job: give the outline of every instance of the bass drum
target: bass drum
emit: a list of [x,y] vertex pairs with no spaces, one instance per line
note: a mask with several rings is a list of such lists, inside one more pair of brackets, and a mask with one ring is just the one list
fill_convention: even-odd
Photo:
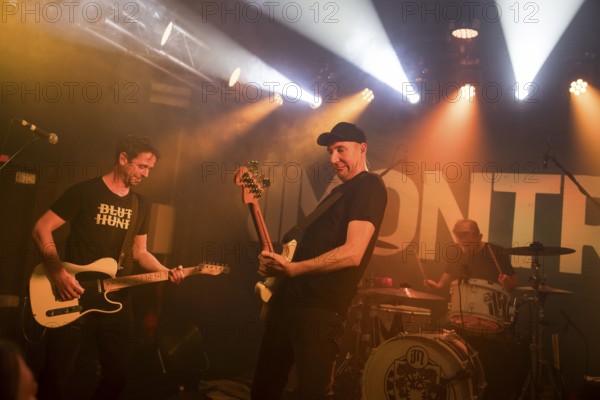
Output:
[[453,331],[429,332],[417,334],[401,334],[385,342],[375,349],[365,364],[362,379],[362,400],[411,400],[415,399],[432,400],[452,400],[481,399],[486,384],[482,365],[476,352],[458,335]]

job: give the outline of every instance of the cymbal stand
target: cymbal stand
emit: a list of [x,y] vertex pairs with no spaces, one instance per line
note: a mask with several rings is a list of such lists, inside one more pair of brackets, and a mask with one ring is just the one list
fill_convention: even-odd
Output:
[[360,385],[363,369],[367,358],[371,349],[371,325],[370,308],[371,304],[367,295],[360,295],[355,306],[355,311],[350,313],[351,317],[347,322],[353,334],[354,341],[351,348],[346,354],[342,356],[334,372],[336,388],[335,387],[336,394],[340,394],[345,398],[360,398],[361,394]]
[[336,368],[335,375],[337,376],[348,370],[361,371],[364,365],[372,347],[372,323],[370,313],[371,302],[368,296],[362,295],[358,297],[358,301],[355,305],[356,311],[350,314],[353,316],[347,322],[353,333],[354,341],[351,351],[346,354],[341,362]]
[[[532,256],[531,267],[534,274],[529,278],[534,289],[533,306],[533,331],[530,348],[531,352],[531,371],[529,377],[525,383],[519,400],[523,400],[529,388],[529,400],[541,400],[543,395],[543,368],[549,368],[548,362],[544,360],[542,339],[543,333],[542,322],[544,318],[544,308],[545,294],[540,291],[540,286],[545,284],[545,275],[540,273],[540,266],[537,252]],[[551,382],[553,393],[558,393],[551,371],[547,371]]]

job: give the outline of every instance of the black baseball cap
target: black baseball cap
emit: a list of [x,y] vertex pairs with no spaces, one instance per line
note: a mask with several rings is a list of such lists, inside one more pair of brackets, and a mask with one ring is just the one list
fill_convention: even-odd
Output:
[[328,146],[336,142],[350,142],[365,143],[367,142],[365,134],[362,130],[355,125],[347,122],[340,122],[333,127],[330,132],[326,132],[319,135],[317,139],[317,144],[323,146]]

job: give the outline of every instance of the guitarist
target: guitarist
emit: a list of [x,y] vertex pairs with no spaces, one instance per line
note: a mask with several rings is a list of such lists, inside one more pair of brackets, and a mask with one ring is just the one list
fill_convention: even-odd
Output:
[[[130,135],[117,142],[114,165],[111,171],[100,178],[75,184],[64,193],[36,223],[33,230],[33,237],[41,253],[44,265],[57,294],[63,301],[81,297],[84,289],[73,276],[68,273],[61,262],[52,233],[68,221],[70,225],[70,232],[66,241],[65,261],[82,265],[87,265],[102,257],[111,257],[118,260],[123,249],[128,249],[127,263],[121,262],[117,275],[127,275],[131,273],[132,261],[137,261],[141,267],[149,271],[161,271],[168,270],[146,248],[148,225],[148,203],[131,190],[147,177],[157,161],[158,153],[148,138]],[[114,299],[123,302],[123,310],[114,314],[90,313],[65,326],[48,330],[46,363],[40,376],[39,399],[81,399],[87,397],[82,393],[76,393],[77,386],[68,384],[75,372],[78,355],[87,344],[96,346],[102,374],[93,398],[102,399],[117,399],[124,390],[133,359],[133,319],[130,301],[126,291],[112,293]],[[178,284],[183,278],[182,266],[169,270],[169,280]],[[131,230],[132,244],[124,244],[127,232]]]
[[293,259],[290,263],[278,254],[263,251],[259,257],[259,274],[266,277],[280,277],[281,282],[269,303],[269,312],[265,321],[265,329],[252,389],[252,400],[280,400],[292,365],[296,365],[298,397],[303,400],[314,399],[328,399],[332,397],[333,373],[339,349],[338,343],[344,331],[345,318],[351,302],[357,291],[358,284],[372,254],[382,221],[387,202],[387,194],[383,181],[378,175],[368,172],[366,161],[367,144],[364,132],[353,124],[342,122],[318,137],[317,144],[326,147],[329,154],[329,160],[342,184],[335,188],[332,194],[343,190],[343,195],[306,228]]

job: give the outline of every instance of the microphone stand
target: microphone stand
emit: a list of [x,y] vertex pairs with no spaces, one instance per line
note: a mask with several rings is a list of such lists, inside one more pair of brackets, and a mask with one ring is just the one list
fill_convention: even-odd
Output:
[[[600,210],[600,203],[593,197],[589,193],[566,168],[552,155],[548,155],[547,159],[553,161],[556,166],[571,180],[582,194],[593,204]],[[587,340],[585,336],[581,330],[571,321],[563,311],[561,312],[567,321],[567,326],[572,326],[576,331],[582,338],[584,342],[586,349],[586,374],[588,373],[589,353],[589,349]],[[584,391],[585,389],[585,383],[584,385]]]
[[557,167],[562,170],[565,175],[572,181],[583,195],[589,200],[600,210],[600,203],[593,197],[586,190],[569,171],[565,169],[561,163],[553,156],[549,155],[547,160],[552,160]]
[[589,376],[589,357],[590,353],[588,340],[583,332],[572,320],[564,310],[560,310],[560,312],[564,317],[566,322],[565,326],[564,333],[567,334],[568,328],[572,327],[578,335],[582,338],[585,348],[585,376],[583,384],[583,388],[582,393],[585,399],[586,390],[586,386],[587,376]]
[[0,166],[0,171],[1,171],[17,156],[30,145],[34,142],[40,138],[34,135],[32,136],[31,136],[29,140],[20,147],[6,162]]

